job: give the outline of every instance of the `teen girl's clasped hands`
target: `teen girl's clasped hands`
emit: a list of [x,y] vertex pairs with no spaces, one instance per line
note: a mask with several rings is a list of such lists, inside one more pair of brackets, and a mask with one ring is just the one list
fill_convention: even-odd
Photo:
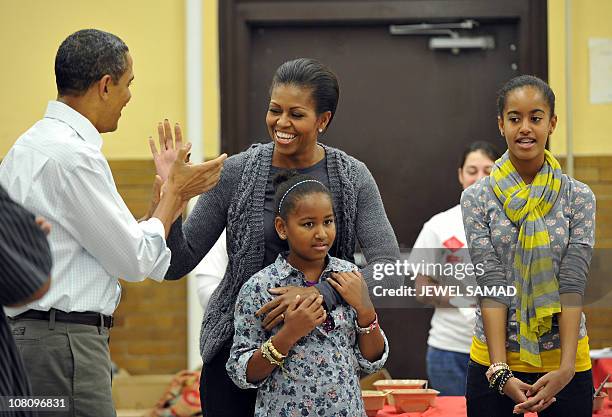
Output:
[[[228,374],[240,388],[258,388],[255,416],[269,416],[292,415],[307,416],[330,415],[365,416],[359,383],[359,371],[370,373],[382,368],[388,355],[387,342],[378,324],[375,310],[369,298],[366,283],[354,264],[327,255],[337,236],[331,195],[326,186],[312,177],[284,172],[277,177],[275,229],[280,238],[288,242],[289,252],[278,255],[275,262],[252,277],[241,289],[236,304],[233,343],[227,365]],[[325,279],[336,289],[345,302],[326,312],[322,306],[323,296],[314,294],[306,296],[296,295],[281,317],[283,321],[269,331],[263,325],[263,315],[255,313],[273,297],[268,290],[289,285],[307,287]]]

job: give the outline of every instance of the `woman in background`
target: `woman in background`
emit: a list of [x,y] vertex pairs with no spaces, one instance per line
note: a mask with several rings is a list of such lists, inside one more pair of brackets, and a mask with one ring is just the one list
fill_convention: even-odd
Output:
[[[465,301],[452,298],[448,295],[432,296],[421,295],[424,287],[439,286],[447,287],[459,285],[467,279],[462,276],[452,277],[441,277],[419,274],[415,279],[417,298],[420,302],[436,307],[431,322],[431,328],[429,332],[427,356],[427,372],[430,386],[445,396],[465,396],[465,384],[475,317],[475,309],[467,304],[462,307],[454,301]],[[414,245],[410,259],[411,263],[423,263],[433,265],[443,265],[447,264],[466,265],[470,264],[463,224],[460,205],[457,205],[432,217],[423,227]],[[491,144],[484,142],[473,142],[463,152],[458,170],[458,180],[464,190],[482,178],[489,175],[496,159],[501,155]]]

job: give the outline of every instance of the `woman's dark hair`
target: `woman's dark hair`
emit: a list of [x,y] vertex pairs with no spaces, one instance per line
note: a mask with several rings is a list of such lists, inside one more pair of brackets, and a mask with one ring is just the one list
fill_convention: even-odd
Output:
[[293,85],[304,88],[310,89],[315,106],[316,113],[319,115],[327,111],[331,111],[331,116],[328,127],[335,114],[340,92],[337,77],[331,70],[315,59],[305,58],[299,58],[284,63],[277,69],[272,81],[270,89],[270,95],[275,87],[279,85]]
[[511,79],[499,90],[497,99],[498,115],[503,118],[507,95],[512,91],[519,88],[530,87],[538,89],[544,97],[551,111],[551,116],[555,114],[555,97],[554,93],[548,84],[539,78],[531,75],[522,75]]
[[275,188],[275,200],[276,214],[286,221],[288,213],[292,212],[298,200],[307,195],[317,193],[323,193],[329,196],[332,201],[332,195],[328,188],[322,183],[315,178],[311,176],[300,174],[294,170],[284,170],[274,176],[273,180],[273,184]]
[[463,168],[466,160],[469,154],[473,152],[481,152],[487,156],[490,160],[495,161],[500,158],[501,154],[495,146],[488,142],[482,141],[476,141],[471,143],[464,149],[460,162],[459,168]]
[[115,84],[127,70],[127,59],[128,47],[120,38],[110,33],[94,29],[84,29],[76,32],[68,36],[59,47],[55,60],[55,72],[57,89],[60,96],[69,95],[79,96],[86,92],[90,86],[99,80],[105,75],[109,74]]

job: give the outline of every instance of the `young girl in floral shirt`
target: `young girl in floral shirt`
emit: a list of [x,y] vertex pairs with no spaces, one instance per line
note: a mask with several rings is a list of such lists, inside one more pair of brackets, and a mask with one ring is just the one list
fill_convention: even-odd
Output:
[[[388,357],[388,344],[381,329],[364,280],[352,263],[329,256],[328,252],[334,241],[336,232],[331,194],[323,184],[314,178],[293,173],[281,173],[277,179],[275,228],[280,238],[288,241],[290,252],[280,254],[275,262],[253,276],[242,288],[237,299],[235,311],[235,332],[227,368],[228,374],[240,388],[258,388],[255,416],[365,416],[359,383],[359,371],[371,373],[381,369]],[[313,285],[321,280],[328,280],[346,302],[327,312],[322,305],[322,296],[313,295],[301,300],[298,295],[283,315],[283,323],[267,332],[262,324],[263,317],[256,315],[257,311],[274,297],[268,291],[277,287]]]

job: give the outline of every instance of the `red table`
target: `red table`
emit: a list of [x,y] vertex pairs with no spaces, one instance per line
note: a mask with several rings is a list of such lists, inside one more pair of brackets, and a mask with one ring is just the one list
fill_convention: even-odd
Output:
[[[396,413],[393,406],[386,405],[383,409],[379,411],[376,417],[466,417],[466,406],[464,397],[437,397],[433,408],[431,407],[423,413]],[[607,400],[603,410],[593,415],[595,417],[612,417],[612,402]],[[525,417],[536,417],[536,414],[531,413],[523,415]]]
[[593,378],[595,389],[599,386],[604,379],[607,374],[611,374],[611,378],[610,378],[609,382],[612,382],[612,358],[603,358],[601,359],[596,359],[592,360],[592,368]]

